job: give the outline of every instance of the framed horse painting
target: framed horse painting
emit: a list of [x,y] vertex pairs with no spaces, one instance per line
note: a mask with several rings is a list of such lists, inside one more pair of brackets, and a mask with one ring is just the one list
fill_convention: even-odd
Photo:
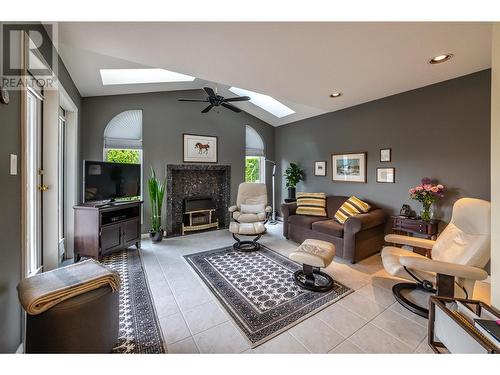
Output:
[[203,163],[217,163],[218,159],[218,138],[215,136],[188,134],[183,134],[183,162],[186,163],[192,162]]

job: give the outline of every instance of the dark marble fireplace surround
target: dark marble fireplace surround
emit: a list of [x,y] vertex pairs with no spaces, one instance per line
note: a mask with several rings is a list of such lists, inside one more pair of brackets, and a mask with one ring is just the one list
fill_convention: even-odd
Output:
[[185,198],[200,197],[211,197],[214,201],[216,205],[216,215],[219,221],[219,228],[228,228],[230,219],[228,210],[230,203],[230,183],[231,167],[227,165],[211,165],[191,164],[173,165],[169,164],[166,171],[167,181],[167,236],[176,236],[181,234],[181,226],[183,218],[183,202]]

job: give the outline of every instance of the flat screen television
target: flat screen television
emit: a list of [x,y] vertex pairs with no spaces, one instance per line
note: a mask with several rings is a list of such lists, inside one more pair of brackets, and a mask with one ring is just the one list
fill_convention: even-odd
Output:
[[141,174],[141,166],[138,164],[132,164],[116,163],[97,161],[90,161],[84,160],[84,202],[109,201],[132,199],[140,196]]

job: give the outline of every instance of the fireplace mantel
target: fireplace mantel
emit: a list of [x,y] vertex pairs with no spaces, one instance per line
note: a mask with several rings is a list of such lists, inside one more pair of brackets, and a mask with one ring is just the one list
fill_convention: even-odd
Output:
[[183,199],[198,196],[207,196],[212,197],[217,206],[216,213],[220,224],[219,228],[228,228],[230,220],[228,210],[231,195],[230,186],[231,167],[228,165],[223,165],[183,164],[168,164],[166,168],[167,184],[166,194],[167,196],[167,236],[173,236],[180,235],[183,211]]

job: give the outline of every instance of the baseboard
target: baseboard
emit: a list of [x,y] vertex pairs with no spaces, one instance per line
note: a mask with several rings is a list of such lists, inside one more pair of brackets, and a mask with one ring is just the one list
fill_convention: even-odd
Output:
[[24,346],[22,342],[17,349],[15,353],[16,354],[24,354]]
[[[149,239],[149,233],[142,233],[141,235],[141,239]],[[276,217],[277,221],[283,222],[283,218],[279,216]],[[164,233],[165,238],[166,237],[166,233]],[[222,229],[224,228],[219,228]]]

